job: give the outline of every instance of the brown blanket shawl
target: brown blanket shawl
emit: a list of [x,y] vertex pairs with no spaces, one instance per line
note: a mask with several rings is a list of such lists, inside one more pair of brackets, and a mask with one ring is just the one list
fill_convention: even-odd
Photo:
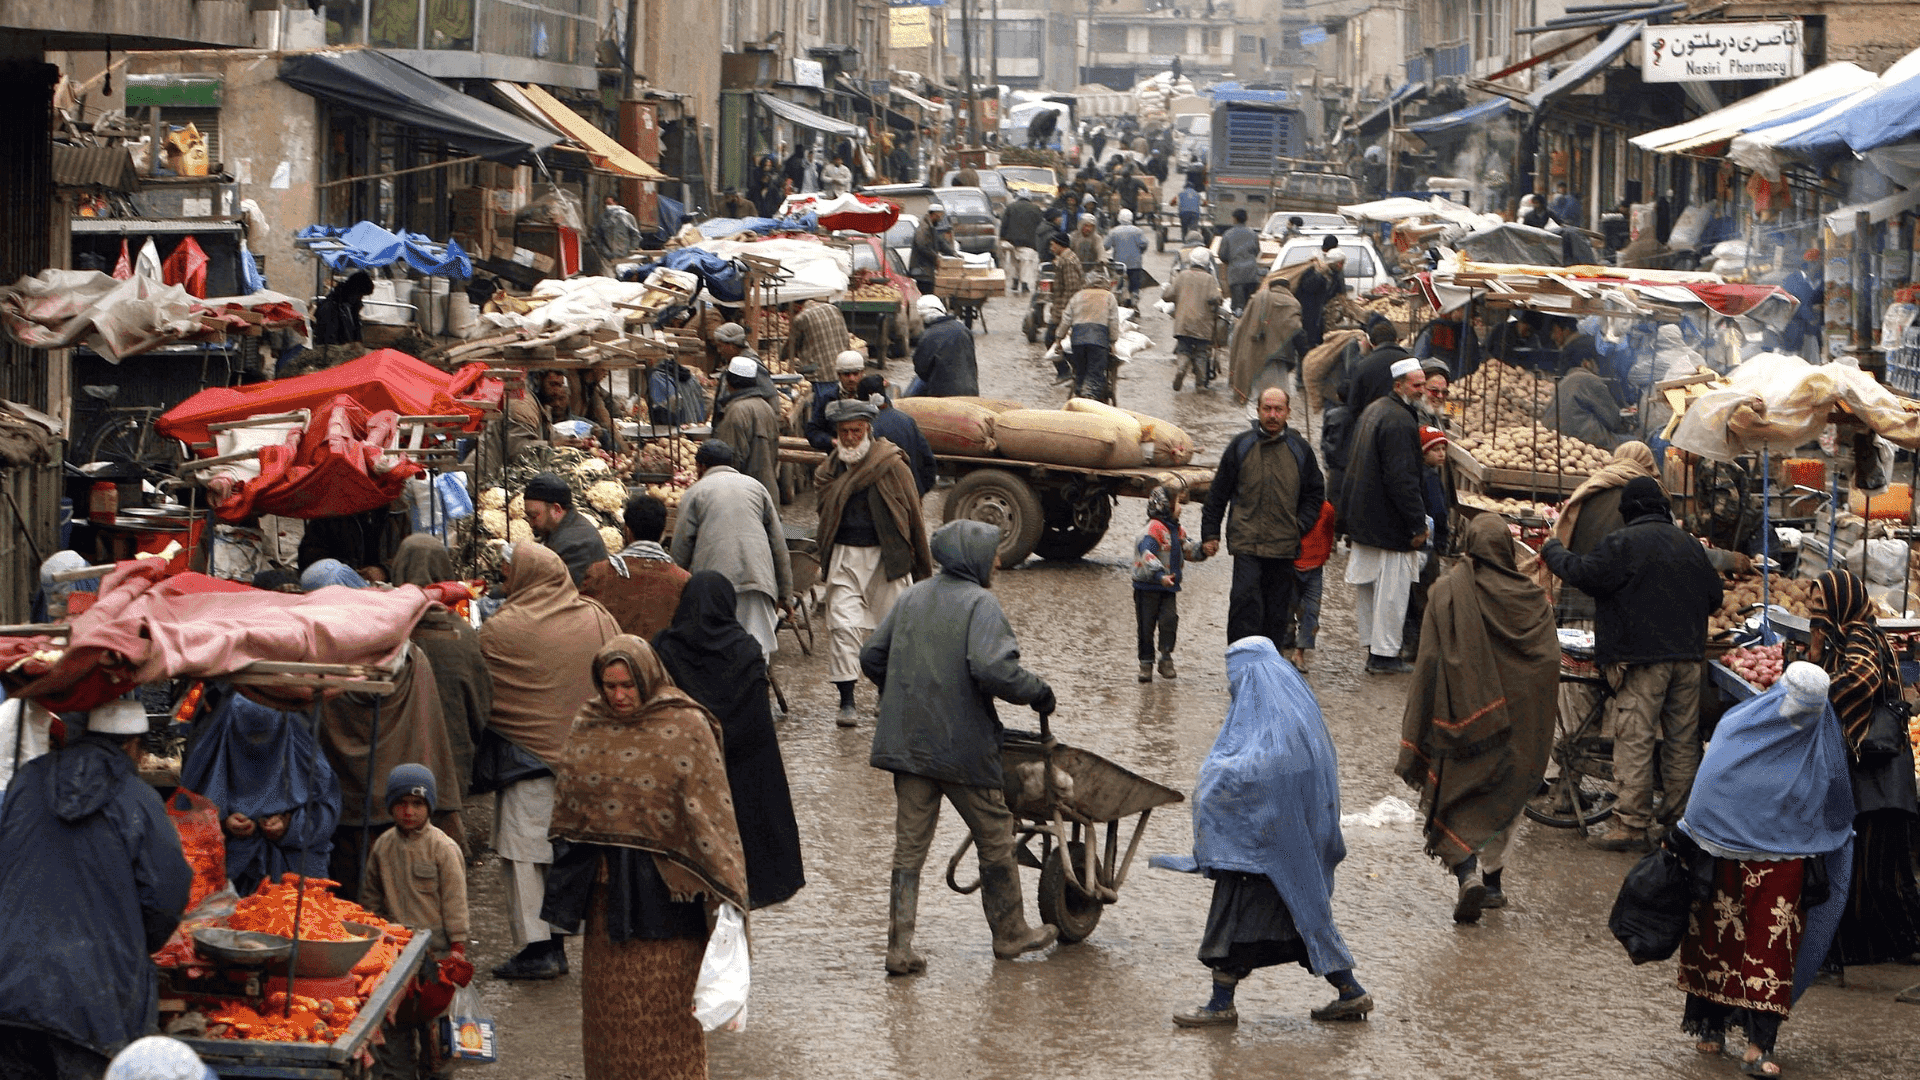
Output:
[[488,726],[552,767],[565,747],[573,717],[594,691],[586,676],[600,647],[620,633],[614,619],[601,605],[578,595],[566,566],[555,552],[535,543],[525,542],[513,546],[507,601],[480,629],[480,643],[492,681],[492,710]]
[[1553,616],[1541,589],[1516,569],[1511,540],[1503,518],[1490,514],[1475,517],[1466,527],[1462,550],[1467,557],[1431,587],[1413,679],[1408,695],[1396,774],[1419,791],[1428,851],[1451,867],[1465,860],[1512,822],[1543,777],[1552,739],[1557,706],[1559,649]]
[[[406,763],[424,764],[434,776],[437,788],[436,811],[459,811],[468,778],[459,769],[442,715],[437,679],[430,661],[417,645],[408,646],[408,660],[397,677],[395,691],[385,696],[347,692],[321,701],[319,741],[338,780],[342,797],[340,825],[380,824],[391,820],[384,796],[388,774],[395,765]],[[369,813],[366,794],[374,792]]]
[[650,851],[674,902],[725,901],[747,910],[745,863],[721,747],[720,727],[714,716],[675,686],[649,644],[636,637],[620,634],[599,651],[592,661],[593,685],[597,692],[608,664],[626,662],[639,689],[640,704],[632,714],[616,715],[598,692],[583,704],[573,721],[571,737],[554,765],[557,783],[550,835],[554,839]]
[[875,435],[869,452],[859,465],[851,469],[832,451],[816,470],[815,483],[818,490],[818,556],[823,572],[830,568],[834,536],[848,501],[856,493],[872,489],[880,504],[874,507],[876,524],[883,529],[892,526],[892,533],[882,533],[883,567],[888,581],[910,573],[916,582],[932,574],[932,560],[924,525],[919,493],[905,455],[896,445]]

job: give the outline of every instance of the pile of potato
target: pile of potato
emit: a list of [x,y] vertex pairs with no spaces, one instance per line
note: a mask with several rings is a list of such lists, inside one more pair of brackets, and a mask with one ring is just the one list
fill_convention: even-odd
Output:
[[[1762,583],[1758,574],[1734,578],[1729,584],[1721,607],[1709,619],[1709,636],[1742,624],[1748,616],[1738,613],[1762,601]],[[1769,574],[1767,587],[1773,604],[1797,616],[1808,617],[1810,601],[1816,596],[1815,583],[1811,580],[1786,578],[1776,574]]]
[[1558,516],[1558,508],[1552,505],[1514,498],[1495,498],[1481,493],[1462,491],[1456,495],[1461,504],[1484,510],[1495,512],[1512,519],[1527,518],[1537,518],[1552,521]]
[[851,299],[858,301],[873,301],[898,302],[902,299],[899,290],[890,284],[869,281],[852,290]]
[[636,456],[636,467],[638,472],[672,474],[684,469],[692,469],[698,444],[684,436],[675,435],[666,438],[646,440],[640,448]]
[[1473,373],[1450,388],[1450,403],[1460,407],[1460,429],[1474,433],[1510,426],[1524,427],[1533,424],[1538,413],[1550,403],[1554,388],[1553,380],[1538,377],[1533,373],[1490,358]]
[[1454,440],[1456,444],[1472,453],[1479,462],[1493,468],[1588,474],[1598,469],[1611,460],[1612,453],[1574,438],[1534,425],[1501,427],[1489,435],[1464,435]]

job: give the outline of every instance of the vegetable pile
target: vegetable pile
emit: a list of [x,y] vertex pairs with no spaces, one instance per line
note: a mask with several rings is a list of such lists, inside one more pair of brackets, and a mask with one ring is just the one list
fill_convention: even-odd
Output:
[[1732,649],[1722,658],[1721,663],[1749,682],[1763,690],[1772,686],[1780,677],[1784,667],[1783,646],[1777,644],[1769,646],[1740,647]]
[[[1758,575],[1735,577],[1726,590],[1722,605],[1709,620],[1709,636],[1740,626],[1747,616],[1739,613],[1761,602],[1763,595],[1762,584]],[[1809,603],[1814,594],[1814,581],[1786,578],[1776,574],[1768,574],[1768,593],[1772,603],[1797,616],[1806,617],[1810,614]]]

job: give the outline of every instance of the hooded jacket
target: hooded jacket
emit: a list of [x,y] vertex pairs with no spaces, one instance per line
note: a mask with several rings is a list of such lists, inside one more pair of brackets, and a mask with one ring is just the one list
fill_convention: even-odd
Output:
[[978,396],[979,390],[977,363],[972,333],[962,321],[949,314],[926,320],[921,336],[914,347],[913,364],[915,374],[925,383],[920,396],[934,397],[955,396]]
[[994,705],[995,697],[1023,705],[1039,701],[1051,691],[1045,681],[1019,664],[1019,645],[997,598],[987,588],[998,552],[999,529],[981,522],[960,519],[935,531],[930,549],[942,572],[906,590],[860,652],[861,670],[881,688],[880,710],[869,763],[875,768],[1000,791],[1002,785],[1001,748],[1003,729]]
[[157,988],[150,954],[166,943],[188,901],[192,874],[159,796],[140,777],[114,738],[87,734],[22,766],[0,807],[0,909],[9,915],[0,936],[0,1024],[42,1031],[110,1057],[131,1040],[153,1032],[157,1022]]

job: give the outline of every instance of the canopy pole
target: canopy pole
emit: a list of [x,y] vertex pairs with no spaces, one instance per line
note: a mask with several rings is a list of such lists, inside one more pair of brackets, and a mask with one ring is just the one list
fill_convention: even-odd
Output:
[[446,168],[481,161],[481,155],[470,155],[464,157],[413,167],[385,172],[352,176],[323,182],[315,185],[316,190],[322,190],[353,183],[383,179]]
[[356,900],[363,900],[370,852],[371,816],[373,805],[373,791],[378,760],[377,753],[382,698],[377,696],[373,700],[372,720],[368,752],[368,779],[363,800],[363,819],[357,871]]
[[1770,611],[1771,604],[1770,589],[1771,582],[1770,563],[1770,500],[1767,496],[1771,492],[1769,443],[1763,442],[1761,449],[1762,467],[1762,564],[1760,571],[1762,582],[1761,644],[1771,644]]

